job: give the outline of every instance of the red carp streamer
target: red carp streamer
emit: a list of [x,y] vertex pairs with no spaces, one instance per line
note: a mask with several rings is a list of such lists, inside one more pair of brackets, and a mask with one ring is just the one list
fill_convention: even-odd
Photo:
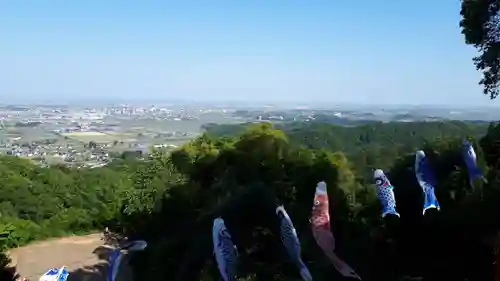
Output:
[[335,253],[335,239],[331,230],[330,226],[329,203],[327,191],[327,187],[325,182],[319,182],[317,185],[314,200],[310,221],[314,238],[319,246],[331,261],[338,272],[347,277],[355,278],[361,280],[359,276],[349,265],[338,257]]

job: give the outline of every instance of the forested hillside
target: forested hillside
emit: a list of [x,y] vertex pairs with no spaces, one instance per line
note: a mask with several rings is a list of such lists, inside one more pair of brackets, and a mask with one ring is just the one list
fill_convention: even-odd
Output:
[[[372,169],[377,168],[386,169],[391,167],[397,158],[409,152],[413,152],[427,143],[442,140],[460,138],[467,136],[477,139],[484,136],[489,124],[455,121],[447,122],[415,122],[409,123],[393,122],[389,123],[375,122],[373,124],[354,127],[335,126],[318,122],[302,122],[278,124],[273,127],[285,132],[291,144],[313,149],[325,149],[329,151],[340,151],[348,157],[359,177],[371,177]],[[204,127],[207,134],[214,137],[232,136],[242,133],[249,124],[235,125],[225,125],[209,124]]]
[[[355,127],[339,127],[314,123],[288,124],[277,129],[266,123],[245,127],[224,127],[225,132],[209,130],[207,134],[189,143],[171,154],[156,150],[146,161],[124,160],[104,168],[72,170],[62,167],[40,168],[23,159],[0,156],[0,225],[14,229],[6,242],[8,247],[51,236],[97,229],[109,224],[130,236],[148,240],[149,248],[131,258],[136,280],[219,280],[217,268],[210,256],[212,252],[211,231],[213,217],[222,213],[240,220],[251,220],[259,213],[245,211],[245,192],[251,187],[260,185],[273,192],[285,206],[293,221],[301,239],[303,256],[315,280],[342,280],[318,248],[312,237],[308,221],[316,182],[323,180],[328,183],[331,214],[338,252],[356,270],[363,280],[403,280],[407,277],[425,276],[450,280],[492,280],[494,239],[500,227],[498,202],[500,193],[498,157],[500,150],[496,145],[500,138],[500,125],[488,126],[458,122],[430,123],[394,123]],[[297,270],[287,259],[277,237],[264,229],[240,230],[249,234],[239,246],[241,276],[247,280],[300,280]],[[420,148],[426,150],[438,178],[437,193],[442,209],[436,228],[430,229],[421,219],[422,193],[413,173],[414,151]],[[396,245],[387,238],[380,215],[380,208],[370,176],[373,168],[384,168],[395,187],[402,226],[406,229]],[[462,138],[469,138],[475,146],[481,168],[487,176],[488,183],[471,190],[459,153]],[[226,213],[228,204],[235,212]]]

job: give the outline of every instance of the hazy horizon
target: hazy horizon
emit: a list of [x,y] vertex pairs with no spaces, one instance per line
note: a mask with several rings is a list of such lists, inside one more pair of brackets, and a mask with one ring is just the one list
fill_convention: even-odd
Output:
[[27,102],[0,102],[0,106],[48,106],[55,107],[59,106],[64,107],[100,107],[126,105],[143,107],[154,106],[195,106],[238,108],[246,109],[253,108],[262,108],[267,107],[279,109],[294,109],[301,108],[315,110],[363,110],[374,111],[383,109],[392,110],[464,110],[471,111],[485,109],[490,109],[497,110],[499,106],[495,103],[474,105],[418,104],[386,104],[380,103],[372,104],[320,102],[287,102],[251,101],[247,102],[226,100],[227,101],[204,101],[172,99],[158,100],[111,100],[104,100],[82,99],[77,101],[71,102],[52,101],[42,102],[33,101]]

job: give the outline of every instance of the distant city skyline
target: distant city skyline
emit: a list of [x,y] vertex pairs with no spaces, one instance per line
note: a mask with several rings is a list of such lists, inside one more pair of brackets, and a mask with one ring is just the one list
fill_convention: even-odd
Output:
[[432,110],[436,109],[441,110],[466,110],[468,111],[490,109],[496,112],[499,106],[493,102],[486,104],[474,104],[470,105],[456,104],[391,104],[374,103],[370,104],[350,103],[318,102],[319,103],[309,102],[257,101],[241,102],[243,101],[204,101],[171,99],[161,100],[103,100],[84,99],[72,102],[54,101],[38,101],[15,102],[0,102],[0,105],[21,106],[85,107],[93,108],[97,108],[110,106],[127,105],[134,107],[167,106],[188,106],[208,107],[206,108],[215,107],[239,108],[243,109],[270,107],[287,109],[300,108],[306,108],[314,110],[355,110],[360,109],[369,111],[382,109],[395,110]]
[[0,103],[70,103],[88,101],[122,100],[126,102],[145,100],[162,101],[180,99],[204,102],[232,102],[347,104],[425,104],[459,106],[500,105],[500,101],[490,101],[477,83],[481,77],[471,62],[475,52],[464,44],[459,27],[459,1],[400,1],[385,5],[372,1],[262,1],[154,1],[85,1],[33,1],[19,0],[2,3],[0,9],[0,32],[2,36],[0,47]]

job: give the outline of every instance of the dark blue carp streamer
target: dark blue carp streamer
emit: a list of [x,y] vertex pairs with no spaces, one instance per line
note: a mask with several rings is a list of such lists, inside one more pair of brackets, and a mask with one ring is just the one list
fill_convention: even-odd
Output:
[[214,220],[213,224],[212,233],[213,247],[215,256],[218,266],[220,274],[224,281],[236,281],[236,268],[238,256],[237,249],[233,242],[230,234],[226,227],[225,223],[223,219],[219,217]]
[[424,195],[423,214],[425,214],[427,210],[431,209],[435,209],[440,210],[440,206],[438,201],[435,195],[434,188],[436,182],[434,174],[428,162],[424,151],[420,150],[416,152],[415,159],[415,164],[414,168],[416,177],[419,184],[423,191]]
[[114,250],[110,252],[109,258],[109,268],[107,276],[107,281],[115,281],[122,259],[121,249],[114,249]]
[[374,171],[374,178],[377,191],[377,195],[382,207],[382,215],[381,213],[382,218],[389,214],[394,215],[399,217],[400,216],[396,209],[396,201],[394,192],[394,188],[385,174],[382,170],[378,169]]
[[301,255],[301,248],[299,239],[295,228],[289,216],[283,206],[278,206],[276,209],[276,215],[278,216],[280,223],[280,234],[282,242],[287,251],[289,256],[299,269],[301,277],[305,281],[312,281],[312,277],[309,270],[305,264],[302,260]]
[[476,155],[473,146],[466,140],[463,141],[462,149],[461,153],[467,169],[469,179],[469,183],[473,188],[473,181],[476,179],[480,179],[484,181],[486,181],[481,171],[478,167],[477,164]]
[[107,281],[115,281],[120,268],[121,263],[123,258],[122,249],[131,252],[136,251],[140,251],[144,250],[147,246],[147,242],[142,240],[138,240],[134,241],[128,243],[120,248],[112,250],[108,258],[109,264],[109,268],[107,276]]

